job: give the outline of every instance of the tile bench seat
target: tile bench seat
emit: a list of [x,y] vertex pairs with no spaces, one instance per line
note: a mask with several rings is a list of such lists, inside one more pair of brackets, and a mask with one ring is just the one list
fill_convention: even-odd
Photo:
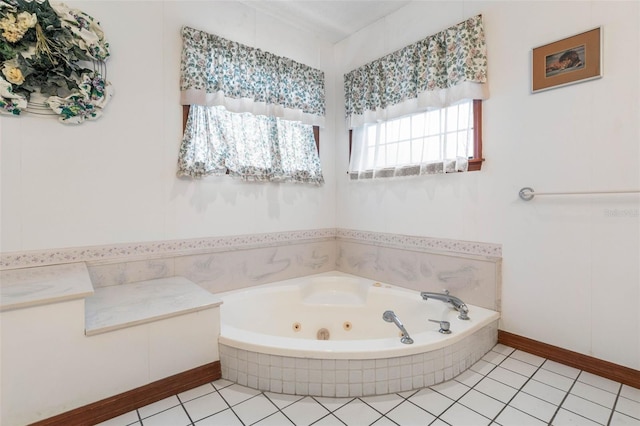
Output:
[[85,299],[85,335],[90,336],[189,313],[203,310],[219,306],[223,301],[184,277],[175,276],[173,277],[143,281],[121,285],[98,288],[94,290],[94,294]]
[[94,291],[86,265],[83,262],[57,265],[27,268],[12,270],[0,271],[0,311],[6,311],[29,308],[63,302],[83,299],[91,295]]

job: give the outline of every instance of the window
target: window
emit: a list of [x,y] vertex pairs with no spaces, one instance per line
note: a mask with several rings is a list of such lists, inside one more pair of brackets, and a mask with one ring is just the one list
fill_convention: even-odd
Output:
[[449,107],[422,112],[382,122],[363,125],[352,130],[350,152],[351,152],[350,173],[352,179],[405,176],[473,170],[480,170],[482,162],[481,125],[481,101],[465,101]]
[[313,126],[323,126],[325,113],[324,73],[299,62],[189,27],[182,27],[183,44],[180,85],[183,108],[184,132],[178,159],[178,176],[197,178],[209,175],[229,174],[246,180],[265,181],[287,181],[317,184],[324,183],[318,153],[319,130]]
[[351,131],[351,152],[350,179],[356,179],[415,175],[473,170],[479,170],[482,163],[481,128],[481,100],[488,99],[486,46],[481,14],[464,21],[350,71],[344,77],[345,109],[347,124]]
[[289,181],[321,184],[323,180],[318,154],[318,132],[310,125],[269,116],[230,112],[221,106],[206,106],[192,105],[184,109],[188,113],[185,124],[185,138],[195,142],[191,144],[183,144],[179,158],[179,174],[194,176],[221,175],[227,174],[249,181]]

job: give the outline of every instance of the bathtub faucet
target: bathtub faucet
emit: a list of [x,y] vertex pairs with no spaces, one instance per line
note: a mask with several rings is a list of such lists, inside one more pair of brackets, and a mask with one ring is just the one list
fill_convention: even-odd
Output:
[[394,312],[390,310],[388,310],[383,313],[383,319],[387,322],[394,322],[397,327],[399,328],[402,333],[401,342],[405,344],[410,344],[414,343],[413,339],[409,335],[402,323]]
[[466,320],[470,319],[468,315],[469,310],[465,303],[460,299],[454,296],[450,295],[448,290],[443,290],[446,292],[444,293],[421,292],[421,296],[424,300],[433,299],[439,300],[445,303],[450,303],[459,313],[458,318],[462,320]]

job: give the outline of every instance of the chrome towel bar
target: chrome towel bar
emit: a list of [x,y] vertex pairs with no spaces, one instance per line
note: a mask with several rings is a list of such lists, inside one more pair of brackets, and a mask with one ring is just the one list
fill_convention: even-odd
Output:
[[535,196],[542,195],[586,195],[609,194],[625,194],[640,193],[640,190],[620,190],[598,191],[589,191],[567,192],[538,192],[534,191],[532,187],[523,187],[519,192],[519,196],[522,200],[527,201],[532,200]]

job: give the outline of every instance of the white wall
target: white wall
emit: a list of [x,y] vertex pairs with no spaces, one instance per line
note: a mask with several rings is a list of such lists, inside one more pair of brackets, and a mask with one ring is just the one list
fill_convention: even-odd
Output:
[[[117,92],[102,119],[76,127],[31,117],[1,118],[1,252],[335,227],[504,244],[502,329],[640,370],[640,226],[638,196],[540,197],[526,204],[517,198],[518,189],[529,185],[540,191],[640,188],[639,71],[639,2],[427,2],[417,1],[334,46],[236,2],[168,1],[68,1],[101,21],[112,48],[107,73]],[[180,41],[179,28],[186,24],[321,68],[327,74],[327,128],[321,132],[321,157],[327,183],[321,188],[293,185],[248,185],[220,177],[197,182],[175,178],[176,160],[181,134],[181,110],[178,92]],[[491,97],[484,105],[484,154],[487,159],[482,171],[458,175],[430,176],[411,182],[356,183],[346,181],[348,154],[342,102],[342,73],[456,23],[480,11],[484,16],[488,46]],[[604,30],[604,79],[531,95],[529,91],[529,49],[601,25]]]
[[237,2],[164,1],[68,1],[69,6],[79,8],[100,21],[110,44],[112,57],[108,60],[108,79],[113,83],[115,95],[101,119],[78,126],[65,126],[54,120],[26,117],[1,117],[2,221],[0,245],[3,252],[146,241],[152,241],[333,227],[335,223],[335,190],[333,140],[333,107],[328,107],[327,126],[321,132],[321,159],[326,183],[323,187],[289,184],[247,184],[225,177],[196,181],[175,178],[176,162],[181,138],[182,108],[179,104],[180,27],[188,25],[325,70],[328,106],[335,103],[331,70],[333,47],[313,35],[284,25],[276,19]]
[[[483,147],[486,160],[482,171],[459,175],[429,176],[409,182],[348,182],[342,173],[347,169],[348,157],[342,105],[336,122],[337,160],[337,227],[498,243],[503,244],[503,315],[501,329],[640,370],[640,198],[636,195],[539,197],[529,203],[518,200],[518,190],[528,185],[540,191],[575,191],[640,189],[639,58],[640,2],[423,2],[415,2],[336,45],[336,83],[341,89],[342,75],[354,68],[479,13],[483,13],[488,47],[490,98],[483,104]],[[530,94],[530,49],[599,26],[604,26],[604,78],[536,94]]]
[[0,312],[2,327],[2,373],[0,383],[3,403],[0,407],[0,423],[4,425],[27,425],[86,405],[219,360],[218,345],[213,337],[219,334],[219,307],[213,307],[92,336],[85,336],[85,299],[78,299]]

